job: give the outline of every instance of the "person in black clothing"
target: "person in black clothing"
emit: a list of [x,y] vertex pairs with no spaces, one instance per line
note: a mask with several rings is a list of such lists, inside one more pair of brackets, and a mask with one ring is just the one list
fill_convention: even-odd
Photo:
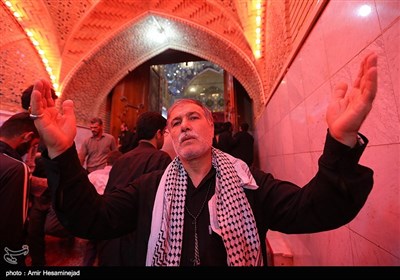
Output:
[[224,129],[224,127],[223,129],[224,123],[222,122],[214,122],[214,134],[212,146],[216,148],[218,148],[218,142],[220,133],[222,133]]
[[222,132],[220,132],[217,138],[216,147],[217,148],[226,153],[231,153],[231,151],[233,144],[233,138],[232,133],[233,129],[232,127],[232,123],[228,121],[228,122],[223,123]]
[[236,133],[233,137],[233,141],[232,148],[230,153],[231,155],[244,161],[248,166],[252,166],[254,158],[254,139],[252,135],[248,132],[249,127],[248,123],[242,123],[240,126],[240,131]]
[[[31,168],[32,175],[30,179],[31,183],[30,199],[31,203],[28,214],[27,237],[27,243],[29,247],[29,254],[31,258],[31,266],[45,266],[46,262],[45,251],[46,247],[45,240],[46,230],[54,236],[74,238],[67,233],[67,232],[59,223],[55,215],[52,215],[51,200],[51,193],[47,186],[47,178],[41,155],[41,152],[46,149],[41,141],[38,145],[33,147],[28,154],[33,157],[34,163]],[[21,105],[24,110],[28,112],[29,111],[31,96],[33,89],[33,84],[22,92],[21,99]],[[51,87],[51,98],[55,101],[58,97]]]
[[29,201],[29,195],[30,183],[29,185],[30,172],[29,167],[23,162],[22,158],[28,151],[32,147],[38,144],[39,140],[39,135],[33,121],[27,112],[23,112],[15,114],[5,121],[0,128],[0,212],[2,216],[0,220],[0,244],[1,258],[0,262],[1,266],[25,266],[25,256],[29,253],[29,249],[26,243],[26,225]]
[[120,127],[121,131],[118,137],[118,148],[121,153],[125,153],[131,150],[137,146],[136,135],[136,134],[130,131],[126,123],[122,122]]
[[[172,160],[166,152],[159,150],[163,147],[166,124],[166,120],[159,112],[145,112],[138,116],[136,126],[137,130],[136,134],[139,140],[138,146],[125,154],[115,162],[110,172],[110,176],[105,189],[105,193],[112,193],[117,186],[124,187],[130,182],[142,175],[157,170],[164,170]],[[134,244],[131,243],[134,239],[134,232],[115,239],[102,241],[98,243],[98,266],[130,266],[134,265],[133,261],[133,257],[135,250]]]
[[[45,226],[46,218],[51,206],[51,194],[47,186],[40,191],[37,191],[31,195],[32,204],[29,210],[29,214],[28,231],[27,241],[30,250],[29,254],[31,258],[31,266],[46,266],[45,249]],[[35,159],[35,168],[32,175],[43,179],[47,181],[47,179],[42,157],[41,158],[40,149],[36,158]]]
[[365,203],[373,185],[373,170],[357,163],[369,140],[358,131],[371,109],[377,88],[377,54],[371,53],[363,60],[358,77],[352,90],[347,94],[347,84],[340,84],[334,90],[326,116],[328,128],[324,150],[319,160],[317,173],[308,183],[301,187],[289,182],[275,179],[272,175],[248,166],[241,161],[211,146],[214,131],[212,114],[200,101],[189,99],[179,99],[169,108],[167,126],[177,155],[165,171],[156,171],[143,175],[125,187],[117,188],[112,192],[99,196],[81,166],[73,141],[75,137],[75,121],[72,100],[63,102],[63,114],[58,113],[48,96],[48,82],[41,80],[36,83],[32,105],[34,114],[42,115],[34,121],[48,148],[46,167],[56,210],[62,222],[75,234],[84,238],[102,239],[116,237],[135,229],[135,246],[134,264],[142,266],[257,266],[266,264],[265,234],[269,229],[286,233],[311,233],[334,229],[349,223],[359,212]]

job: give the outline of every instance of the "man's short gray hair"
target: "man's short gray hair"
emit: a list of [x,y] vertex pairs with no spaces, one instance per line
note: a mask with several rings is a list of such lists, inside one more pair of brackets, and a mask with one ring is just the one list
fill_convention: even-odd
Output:
[[184,98],[186,99],[180,99],[175,101],[173,105],[169,108],[167,114],[169,120],[170,113],[174,110],[176,106],[189,103],[197,105],[203,109],[206,119],[211,123],[215,122],[214,121],[213,116],[211,112],[201,101],[194,99],[188,98]]

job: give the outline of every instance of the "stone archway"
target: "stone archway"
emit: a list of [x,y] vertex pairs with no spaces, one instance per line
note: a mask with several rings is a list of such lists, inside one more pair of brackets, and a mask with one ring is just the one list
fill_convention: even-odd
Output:
[[[65,79],[63,83],[63,93],[62,100],[71,99],[75,100],[78,124],[83,124],[93,114],[99,111],[101,105],[107,95],[116,84],[120,80],[130,71],[134,69],[144,62],[168,49],[172,49],[189,53],[205,59],[217,64],[229,72],[244,86],[253,102],[256,111],[263,105],[260,99],[263,94],[262,80],[258,73],[254,61],[250,60],[251,55],[228,41],[213,34],[198,26],[164,17],[149,14],[144,17],[106,41],[80,63]],[[146,32],[153,27],[154,18],[162,26],[167,34],[165,42],[156,42],[149,39]]]

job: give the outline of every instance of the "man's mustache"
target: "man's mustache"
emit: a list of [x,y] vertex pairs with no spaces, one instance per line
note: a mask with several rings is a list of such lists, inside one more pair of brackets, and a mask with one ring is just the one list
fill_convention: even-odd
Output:
[[198,137],[197,133],[191,132],[186,132],[182,134],[181,134],[178,139],[179,143],[181,143],[187,140],[192,139],[197,139]]

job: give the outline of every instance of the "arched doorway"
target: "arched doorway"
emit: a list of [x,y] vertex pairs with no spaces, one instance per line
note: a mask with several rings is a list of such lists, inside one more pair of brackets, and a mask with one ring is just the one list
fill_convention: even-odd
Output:
[[[108,99],[110,103],[107,107],[111,108],[110,121],[112,134],[118,135],[121,122],[126,122],[129,128],[133,130],[138,115],[145,111],[158,111],[166,117],[166,112],[171,104],[177,99],[184,98],[192,98],[200,100],[212,111],[216,122],[230,121],[236,130],[240,122],[245,121],[251,124],[253,119],[252,102],[243,86],[227,72],[218,65],[189,54],[173,50],[167,50],[144,63],[128,73],[111,91]],[[236,103],[237,98],[241,104]]]

